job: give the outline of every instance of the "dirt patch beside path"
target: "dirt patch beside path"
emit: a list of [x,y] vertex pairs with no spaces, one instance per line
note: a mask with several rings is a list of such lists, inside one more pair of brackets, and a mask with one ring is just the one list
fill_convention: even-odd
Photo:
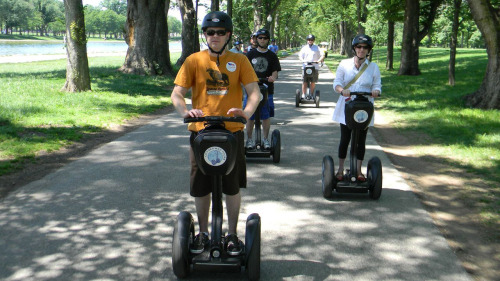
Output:
[[0,199],[7,195],[7,193],[31,182],[42,178],[48,174],[60,168],[66,164],[79,158],[85,155],[92,150],[104,144],[112,141],[127,133],[132,131],[146,124],[162,115],[172,112],[174,110],[173,106],[159,110],[153,113],[144,115],[127,121],[122,125],[116,125],[104,131],[94,134],[86,135],[79,141],[69,146],[54,152],[41,154],[36,157],[35,161],[26,161],[25,166],[22,170],[8,175],[0,176]]
[[415,151],[415,146],[422,143],[422,136],[403,135],[391,126],[382,121],[370,130],[377,141],[406,181],[417,195],[426,209],[431,215],[436,225],[446,239],[466,270],[475,280],[488,281],[499,280],[500,272],[500,246],[498,226],[487,226],[480,222],[480,199],[475,199],[485,193],[490,192],[491,188],[480,181],[478,177],[468,173],[463,170],[443,163],[442,159],[434,159],[430,157],[419,157]]
[[[457,168],[444,164],[437,159],[419,157],[415,152],[415,146],[419,144],[422,136],[403,135],[387,124],[377,122],[377,126],[369,130],[419,198],[448,242],[451,247],[461,261],[463,266],[475,280],[488,281],[498,280],[500,273],[500,247],[499,234],[495,227],[487,227],[479,221],[480,207],[476,205],[477,200],[466,199],[488,191],[488,186],[484,185],[477,177]],[[159,116],[173,111],[173,106],[158,111],[153,114],[145,115],[100,133],[86,136],[79,142],[55,152],[39,156],[34,163],[28,163],[24,169],[16,173],[0,177],[0,199],[10,192],[33,181],[40,179],[64,165],[85,155],[92,150],[148,123]]]

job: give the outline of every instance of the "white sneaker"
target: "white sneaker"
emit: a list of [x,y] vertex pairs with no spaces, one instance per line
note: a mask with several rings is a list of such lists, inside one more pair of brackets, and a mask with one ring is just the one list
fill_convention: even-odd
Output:
[[263,145],[264,149],[269,150],[271,147],[269,141],[267,139],[263,139]]
[[246,142],[245,148],[246,147],[248,149],[254,149],[255,147],[255,143],[253,139],[248,139]]

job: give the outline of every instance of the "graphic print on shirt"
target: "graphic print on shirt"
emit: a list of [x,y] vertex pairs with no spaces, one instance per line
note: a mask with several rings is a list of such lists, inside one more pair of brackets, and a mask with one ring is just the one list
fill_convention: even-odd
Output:
[[268,60],[264,57],[256,57],[251,60],[254,69],[257,74],[266,72],[268,67]]
[[208,68],[207,71],[209,77],[206,81],[207,93],[209,95],[226,95],[228,91],[229,81],[229,77],[224,73],[219,72],[219,71],[214,69]]

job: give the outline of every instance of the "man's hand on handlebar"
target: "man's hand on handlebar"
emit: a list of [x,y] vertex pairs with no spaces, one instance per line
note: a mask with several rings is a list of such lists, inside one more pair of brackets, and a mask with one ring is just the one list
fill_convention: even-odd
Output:
[[233,116],[237,117],[237,116],[245,118],[247,121],[249,118],[250,117],[246,115],[242,109],[238,108],[232,108],[228,110],[227,114],[229,115],[233,114]]
[[204,115],[202,110],[198,109],[192,109],[188,111],[183,115],[183,118],[196,117],[203,117]]

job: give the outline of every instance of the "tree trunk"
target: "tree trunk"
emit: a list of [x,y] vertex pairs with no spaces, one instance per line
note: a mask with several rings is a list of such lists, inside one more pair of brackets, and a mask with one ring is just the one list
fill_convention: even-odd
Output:
[[449,73],[449,85],[454,86],[455,84],[455,74],[456,54],[457,42],[459,22],[460,7],[461,7],[462,0],[454,0],[454,9],[452,29],[450,44],[450,50]]
[[193,4],[192,0],[178,0],[179,7],[181,12],[182,28],[182,38],[189,38],[190,40],[181,40],[182,48],[182,52],[180,58],[177,60],[176,65],[181,66],[184,62],[187,57],[192,54],[200,50],[199,36],[197,35],[199,34],[196,23],[196,10]]
[[[422,28],[423,29],[418,32],[418,42],[422,41],[423,38],[428,35],[430,31],[436,16],[438,7],[439,7],[444,0],[431,0],[420,15],[424,18],[422,22]],[[419,0],[414,0],[418,3]],[[419,7],[419,13],[420,13],[420,5]]]
[[87,42],[85,30],[84,12],[83,7],[82,0],[64,0],[66,27],[66,36],[67,40],[66,51],[67,55],[66,74],[66,82],[62,89],[64,91],[75,92],[91,90],[90,78],[87,54],[86,42]]
[[418,65],[419,55],[419,42],[418,38],[419,22],[419,0],[406,0],[405,15],[402,46],[400,67],[398,75],[420,75],[419,64]]
[[255,0],[254,3],[254,32],[263,27],[263,20],[262,16],[264,12],[263,9],[263,7],[262,0]]
[[127,0],[127,19],[125,29],[125,38],[128,45],[128,49],[124,63],[119,70],[125,73],[132,73],[142,75],[174,75],[170,63],[170,56],[168,38],[167,13],[170,1],[160,0]]
[[357,26],[357,33],[360,34],[365,34],[365,29],[363,25],[361,24],[366,23],[368,12],[367,6],[370,2],[367,0],[356,0],[356,4]]
[[233,11],[233,0],[227,0],[227,13],[230,18],[234,17],[233,16],[232,9]]
[[351,46],[352,40],[352,31],[350,30],[348,22],[344,21],[340,21],[340,34],[341,38],[340,49],[340,53],[341,55],[345,55],[350,58],[353,54]]
[[386,69],[389,70],[393,70],[393,65],[394,45],[394,32],[395,22],[390,20],[388,22],[388,29],[387,48],[387,54]]
[[493,7],[490,1],[486,0],[468,0],[468,1],[473,18],[477,25],[485,41],[488,58],[488,62],[485,76],[479,89],[475,92],[466,96],[466,104],[472,107],[486,109],[500,109],[500,38],[499,11],[498,13],[499,7]]
[[209,11],[220,11],[220,5],[219,0],[211,0],[211,10]]

